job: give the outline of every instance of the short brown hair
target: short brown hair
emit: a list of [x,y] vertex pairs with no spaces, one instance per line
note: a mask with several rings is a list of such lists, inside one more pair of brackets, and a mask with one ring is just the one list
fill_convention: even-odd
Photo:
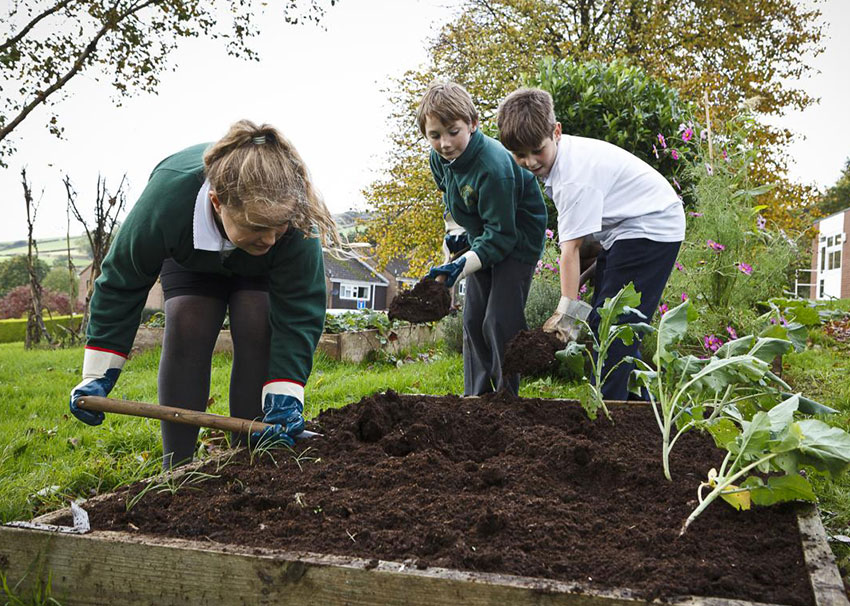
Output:
[[522,88],[511,93],[502,101],[498,109],[497,120],[499,131],[500,140],[504,147],[512,151],[525,151],[537,149],[543,140],[552,136],[556,123],[552,97],[549,92],[536,88]]
[[435,116],[444,124],[449,124],[460,118],[470,125],[478,122],[478,115],[470,95],[462,86],[456,83],[447,81],[434,81],[429,85],[420,102],[416,112],[416,119],[421,133],[425,135],[425,122],[428,115]]

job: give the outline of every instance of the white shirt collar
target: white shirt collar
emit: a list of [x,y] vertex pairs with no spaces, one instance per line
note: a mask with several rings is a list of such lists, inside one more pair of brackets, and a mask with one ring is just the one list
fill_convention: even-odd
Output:
[[209,198],[210,184],[209,180],[205,180],[197,196],[194,208],[193,221],[193,245],[196,250],[212,251],[217,252],[232,250],[236,248],[234,244],[222,236],[214,217],[214,209]]
[[561,147],[566,140],[567,136],[562,134],[558,142],[556,150],[556,155],[549,173],[545,179],[543,185],[547,193],[551,198],[551,193],[553,188],[553,184],[558,177],[559,167],[559,157],[561,153]]

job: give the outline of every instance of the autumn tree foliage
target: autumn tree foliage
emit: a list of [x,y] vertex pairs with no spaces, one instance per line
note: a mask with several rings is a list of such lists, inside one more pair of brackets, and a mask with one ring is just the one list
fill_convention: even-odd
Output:
[[[435,78],[457,80],[469,90],[484,122],[491,121],[500,100],[537,72],[539,63],[544,57],[576,61],[626,59],[660,82],[677,88],[684,99],[704,107],[706,94],[714,117],[719,120],[730,119],[743,101],[750,100],[759,115],[767,116],[804,108],[815,101],[795,82],[812,70],[807,59],[821,52],[824,32],[817,3],[800,0],[755,0],[743,4],[719,0],[647,0],[466,0],[453,18],[432,40],[428,65],[404,73],[389,92],[392,105],[392,146],[385,175],[363,192],[378,214],[370,234],[377,243],[381,262],[404,253],[416,272],[437,258],[442,210],[440,196],[427,174],[427,146],[413,123],[414,107],[428,83]],[[785,178],[786,160],[782,151],[792,134],[763,125],[756,134],[762,153],[755,168],[760,180],[780,183],[759,202],[770,205],[771,220],[795,229],[806,223],[794,219],[813,206],[815,189],[793,184]],[[423,240],[434,233],[430,246]]]

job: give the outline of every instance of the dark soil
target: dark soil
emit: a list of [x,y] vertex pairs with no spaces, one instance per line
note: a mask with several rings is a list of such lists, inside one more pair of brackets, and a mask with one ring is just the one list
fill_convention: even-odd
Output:
[[508,342],[506,347],[502,369],[503,374],[507,376],[518,373],[524,376],[537,376],[550,373],[556,368],[557,364],[555,353],[564,348],[564,344],[554,334],[545,332],[541,329],[526,331],[521,331]]
[[674,483],[663,478],[658,428],[649,408],[617,407],[612,410],[614,425],[603,418],[591,423],[578,405],[550,400],[521,399],[499,394],[478,398],[401,396],[391,392],[320,414],[316,424],[325,437],[298,444],[299,461],[288,451],[276,451],[277,466],[267,457],[251,466],[244,451],[217,472],[210,463],[205,470],[221,477],[173,493],[150,491],[127,513],[126,501],[141,488],[135,486],[89,506],[94,528],[244,545],[395,561],[413,560],[420,569],[431,566],[582,582],[598,588],[633,588],[644,598],[701,595],[792,605],[812,605],[793,506],[777,506],[739,512],[722,502],[713,503],[681,538],[677,536],[683,521],[696,504],[697,485],[722,458],[709,437],[691,431],[678,442],[671,461]]
[[411,290],[399,293],[391,302],[388,312],[389,320],[399,319],[408,321],[412,323],[420,323],[437,321],[449,314],[451,306],[451,295],[449,290],[443,283],[428,279],[422,279]]

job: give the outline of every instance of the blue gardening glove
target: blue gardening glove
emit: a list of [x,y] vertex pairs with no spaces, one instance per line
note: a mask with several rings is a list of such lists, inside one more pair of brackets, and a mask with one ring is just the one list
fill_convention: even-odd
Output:
[[445,235],[444,239],[446,247],[449,253],[453,255],[461,252],[469,248],[469,243],[466,232],[453,234],[451,233]]
[[449,263],[431,268],[425,278],[436,279],[441,276],[445,276],[445,283],[447,287],[452,288],[458,279],[468,276],[481,268],[481,262],[477,254],[473,251],[469,251],[456,260]]
[[97,396],[106,397],[115,385],[126,359],[123,355],[114,352],[90,348],[86,348],[84,356],[83,371],[83,380],[72,390],[70,398],[70,411],[78,419],[90,425],[95,426],[101,424],[105,417],[102,411],[91,411],[80,408],[76,405],[76,399],[85,396]]
[[250,439],[253,446],[287,446],[292,447],[294,443],[294,437],[304,431],[303,404],[299,398],[292,395],[272,392],[273,387],[267,385],[264,389],[263,411],[264,413],[263,422],[274,425],[274,427],[252,433]]

